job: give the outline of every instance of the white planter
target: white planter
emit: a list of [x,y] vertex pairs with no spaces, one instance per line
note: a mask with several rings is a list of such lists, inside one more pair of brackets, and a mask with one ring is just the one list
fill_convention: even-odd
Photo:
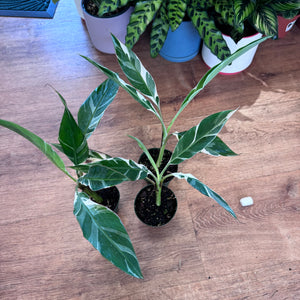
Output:
[[81,0],[74,0],[76,7],[77,10],[79,15],[82,19],[84,19],[83,10],[82,12]]
[[[224,74],[233,74],[238,73],[246,69],[251,64],[255,54],[258,46],[251,49],[247,52],[232,62],[232,64],[224,68],[221,73]],[[228,47],[232,53],[236,52],[240,48],[262,37],[262,33],[257,33],[257,34],[247,37],[242,38],[236,45],[232,38],[228,36],[223,34],[223,37],[226,42]],[[221,62],[210,50],[205,44],[203,44],[202,51],[202,57],[205,63],[211,68]]]
[[126,11],[116,16],[112,17],[106,17],[102,18],[93,16],[86,12],[83,4],[84,0],[82,2],[82,8],[86,24],[90,38],[95,48],[102,52],[110,54],[114,54],[115,52],[111,36],[111,34],[115,35],[121,42],[125,43],[125,39],[127,32],[127,26],[129,22],[133,7],[129,7]]

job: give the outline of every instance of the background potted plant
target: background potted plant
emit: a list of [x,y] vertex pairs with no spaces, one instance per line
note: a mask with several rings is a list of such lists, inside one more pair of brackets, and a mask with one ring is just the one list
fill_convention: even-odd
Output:
[[100,6],[103,0],[82,0],[81,3],[84,17],[90,38],[95,48],[102,52],[110,54],[114,53],[114,48],[111,39],[110,34],[112,33],[125,43],[126,27],[129,21],[130,15],[132,11],[132,7],[130,5],[120,6],[116,7],[114,11],[107,12],[103,12]]
[[[294,25],[300,17],[300,8],[298,10],[294,10],[283,12],[279,12],[278,19],[278,38],[283,38],[286,34],[286,33],[292,29]],[[300,2],[299,5],[300,6]]]
[[[254,42],[238,51],[213,68],[204,75],[195,88],[191,90],[183,101],[177,113],[168,125],[164,122],[160,107],[160,102],[155,83],[152,77],[142,64],[136,55],[127,47],[113,36],[117,57],[120,65],[126,77],[132,85],[128,84],[120,78],[118,74],[86,57],[85,58],[110,78],[120,85],[124,89],[140,104],[155,115],[161,124],[162,136],[159,155],[157,161],[154,160],[145,145],[137,138],[131,136],[138,144],[149,160],[153,168],[154,172],[148,170],[150,186],[145,188],[139,195],[143,195],[144,199],[149,196],[144,196],[149,191],[151,199],[140,205],[137,198],[135,204],[136,209],[141,207],[152,214],[151,220],[148,224],[156,226],[162,225],[169,221],[176,210],[176,200],[174,194],[163,184],[166,179],[172,176],[180,179],[184,179],[191,185],[201,193],[213,199],[235,217],[234,213],[224,199],[192,175],[181,173],[166,173],[167,168],[172,165],[176,165],[192,157],[196,154],[201,152],[217,156],[222,155],[226,156],[235,155],[223,141],[216,136],[218,134],[226,122],[234,112],[230,110],[217,113],[206,118],[198,124],[185,132],[177,133],[170,133],[174,123],[180,114],[184,109],[194,98],[223,68],[235,59],[250,49],[269,37],[266,37]],[[171,157],[166,163],[164,167],[160,170],[162,160],[169,138],[173,135],[178,136],[178,142]],[[88,174],[80,179],[82,183],[88,185],[93,189],[100,188],[102,183]],[[159,214],[168,217],[163,221],[158,219]],[[161,195],[168,191],[167,199]],[[147,223],[149,218],[140,218]],[[140,217],[142,211],[138,209],[139,213],[137,215]],[[168,209],[170,205],[172,214]],[[151,208],[145,205],[150,204]]]
[[[252,41],[259,38],[263,35],[271,36],[275,39],[278,35],[278,30],[277,15],[281,13],[285,13],[299,8],[299,0],[284,1],[282,0],[271,1],[257,0],[258,1],[246,0],[211,1],[200,0],[192,2],[193,10],[189,13],[193,23],[197,28],[203,40],[202,56],[206,64],[211,67],[227,57],[239,48]],[[223,70],[223,73],[233,73],[242,71],[250,65],[257,49],[253,48],[252,53],[248,53]]]
[[[81,106],[78,112],[78,121],[77,123],[68,108],[65,99],[58,93],[65,109],[60,125],[58,140],[60,144],[52,144],[68,157],[73,163],[78,178],[76,179],[68,172],[63,161],[51,145],[46,142],[41,138],[30,131],[12,122],[0,119],[0,125],[14,131],[28,140],[46,155],[49,160],[76,183],[76,187],[74,203],[74,213],[81,228],[84,236],[106,259],[125,272],[135,277],[139,278],[143,278],[134,250],[127,232],[118,215],[109,208],[104,205],[111,201],[111,195],[119,195],[118,191],[114,185],[127,180],[143,179],[148,175],[146,169],[142,166],[130,161],[120,158],[112,158],[107,155],[89,149],[87,140],[98,125],[106,109],[113,100],[118,90],[118,85],[111,80],[107,80],[93,91]],[[113,187],[113,188],[99,190],[94,190],[83,184],[80,179],[89,169],[89,165],[97,162],[101,166],[102,159],[108,164],[111,163],[123,167],[126,165],[126,169],[129,173],[123,176],[114,177],[114,179],[109,186],[105,186],[102,188]],[[111,176],[106,170],[105,175]],[[81,168],[75,167],[81,164]]]

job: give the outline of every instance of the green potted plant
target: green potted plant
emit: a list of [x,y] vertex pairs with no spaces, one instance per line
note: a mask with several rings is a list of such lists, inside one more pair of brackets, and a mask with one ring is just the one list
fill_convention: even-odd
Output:
[[[49,144],[41,138],[30,131],[12,122],[0,119],[0,125],[14,131],[28,140],[47,156],[46,157],[65,174],[75,182],[76,186],[74,205],[74,213],[82,230],[84,236],[106,259],[125,272],[137,278],[142,278],[142,274],[132,244],[124,226],[116,213],[112,210],[117,208],[119,193],[115,185],[124,181],[142,179],[148,175],[146,169],[132,161],[120,158],[112,158],[109,156],[92,150],[88,148],[87,140],[98,125],[106,109],[116,96],[118,89],[118,85],[111,80],[105,80],[98,88],[93,91],[81,106],[78,112],[78,121],[76,122],[70,111],[64,98],[58,93],[59,96],[64,106],[64,113],[60,125],[58,140],[58,144]],[[118,173],[111,182],[109,186],[105,186],[99,190],[94,190],[80,182],[80,178],[89,170],[89,165],[97,162],[101,170],[101,161],[105,161],[106,165],[113,164],[116,170],[125,166],[129,173],[121,175]],[[72,168],[76,169],[77,178],[71,175],[67,169],[63,161],[53,147],[56,148],[69,158],[74,165]],[[108,171],[106,170],[105,175],[109,177]],[[76,168],[77,165],[81,165],[81,168]],[[113,198],[117,195],[117,199]]]
[[[160,107],[160,102],[155,83],[152,77],[142,64],[136,55],[127,47],[113,36],[117,57],[124,74],[132,85],[129,84],[120,78],[118,74],[86,57],[86,59],[119,85],[125,90],[140,104],[155,115],[161,124],[162,133],[162,137],[158,159],[155,161],[149,151],[139,139],[131,136],[137,143],[149,160],[154,171],[148,170],[149,176],[147,180],[151,184],[137,195],[147,200],[140,204],[138,197],[135,202],[135,206],[138,217],[147,224],[157,226],[167,223],[172,217],[176,211],[176,198],[173,193],[163,184],[166,179],[173,177],[184,179],[193,187],[203,194],[213,199],[235,217],[234,213],[224,199],[192,175],[190,174],[165,172],[172,165],[177,165],[199,153],[205,153],[217,156],[221,155],[225,156],[236,155],[217,135],[220,131],[226,122],[234,112],[233,110],[223,111],[209,116],[198,124],[185,132],[170,132],[177,118],[184,109],[194,98],[223,68],[235,59],[250,49],[269,37],[266,37],[254,42],[247,46],[241,49],[207,72],[194,89],[190,91],[172,120],[169,125],[165,124]],[[80,182],[88,186],[93,189],[97,189],[101,188],[103,183],[93,176],[96,171],[92,170],[80,178]],[[170,158],[166,162],[161,170],[161,166],[168,141],[173,134],[179,139]],[[141,210],[148,211],[148,217],[141,217]],[[165,216],[164,220],[159,219],[159,216]],[[149,221],[149,213],[152,214]]]
[[83,14],[86,24],[90,38],[95,48],[104,53],[110,54],[114,53],[114,48],[112,43],[110,34],[112,33],[125,43],[126,27],[129,21],[130,16],[133,8],[129,5],[121,6],[116,7],[114,11],[107,12],[103,12],[101,6],[103,0],[82,0],[81,3]]
[[285,37],[286,33],[292,29],[294,25],[300,17],[300,8],[297,10],[293,10],[285,12],[279,12],[278,17],[278,38],[282,38]]
[[[281,13],[286,13],[292,10],[299,8],[299,0],[286,1],[282,0],[270,1],[259,0],[255,1],[249,0],[236,0],[218,1],[212,0],[208,1],[202,0],[194,0],[190,9],[189,14],[192,20],[203,40],[202,56],[207,65],[211,67],[227,57],[239,48],[252,41],[260,38],[262,35],[271,36],[275,39],[278,35],[278,30],[277,15]],[[250,65],[257,49],[253,49],[253,51],[235,61],[232,65],[223,70],[224,73],[233,73],[242,71]]]

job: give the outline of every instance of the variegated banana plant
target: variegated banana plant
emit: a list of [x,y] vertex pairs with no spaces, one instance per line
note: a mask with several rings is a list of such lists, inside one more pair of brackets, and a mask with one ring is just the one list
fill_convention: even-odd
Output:
[[[174,123],[180,114],[184,109],[195,97],[221,70],[235,59],[268,38],[266,37],[256,41],[242,48],[222,62],[207,72],[193,89],[188,94],[181,104],[180,108],[168,126],[163,119],[160,104],[160,100],[157,91],[156,85],[153,78],[143,65],[135,53],[119,41],[116,37],[112,36],[118,61],[126,77],[132,85],[127,83],[116,73],[92,60],[87,57],[83,56],[86,59],[119,85],[125,90],[139,103],[149,111],[155,115],[161,124],[162,132],[162,138],[158,160],[154,161],[144,144],[137,138],[131,136],[137,143],[147,156],[153,167],[155,172],[147,171],[151,176],[150,182],[156,187],[156,203],[159,207],[161,203],[161,191],[164,180],[171,176],[186,180],[190,185],[203,194],[213,199],[235,217],[234,213],[224,199],[191,174],[176,173],[172,173],[165,176],[164,174],[169,165],[176,165],[192,157],[198,153],[204,153],[216,156],[229,156],[235,154],[217,135],[234,112],[233,110],[222,111],[209,116],[187,131],[179,133],[170,133]],[[160,173],[159,168],[167,142],[172,135],[178,136],[178,142],[169,161],[163,170]],[[97,189],[103,183],[98,184],[89,173],[80,179],[85,184]],[[97,185],[93,187],[94,182]]]
[[[42,151],[51,162],[76,183],[76,188],[74,204],[74,213],[80,225],[84,236],[106,259],[125,272],[137,278],[143,278],[136,255],[128,234],[118,215],[108,208],[100,204],[102,201],[101,197],[94,190],[84,186],[80,179],[87,172],[93,170],[84,163],[87,159],[96,165],[93,176],[102,180],[103,173],[101,169],[101,161],[105,160],[105,166],[109,165],[110,163],[114,165],[114,172],[108,175],[110,168],[106,167],[104,171],[107,176],[113,177],[109,184],[111,186],[124,181],[131,180],[136,180],[145,178],[148,174],[144,166],[138,164],[132,161],[120,158],[112,158],[107,155],[89,149],[87,140],[98,125],[105,111],[116,96],[119,86],[112,80],[108,79],[92,92],[79,109],[77,118],[79,122],[76,122],[70,111],[64,98],[57,92],[64,106],[64,113],[60,125],[58,140],[60,144],[49,144],[32,132],[17,124],[12,122],[0,119],[0,125],[9,129],[17,133],[25,138]],[[63,153],[72,161],[74,165],[83,165],[76,169],[78,179],[75,179],[68,171],[62,159],[54,149],[53,146],[58,149]],[[118,168],[124,169],[128,172],[117,172]],[[82,191],[78,191],[78,186]],[[91,198],[97,202],[92,201]]]

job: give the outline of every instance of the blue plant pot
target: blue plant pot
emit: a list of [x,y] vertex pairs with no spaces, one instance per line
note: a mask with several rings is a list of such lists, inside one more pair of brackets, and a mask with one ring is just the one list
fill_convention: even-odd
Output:
[[191,21],[183,21],[177,29],[173,32],[169,29],[165,42],[160,52],[160,55],[167,60],[173,62],[183,62],[188,61],[195,57],[199,52],[201,39],[196,28],[193,25]]

